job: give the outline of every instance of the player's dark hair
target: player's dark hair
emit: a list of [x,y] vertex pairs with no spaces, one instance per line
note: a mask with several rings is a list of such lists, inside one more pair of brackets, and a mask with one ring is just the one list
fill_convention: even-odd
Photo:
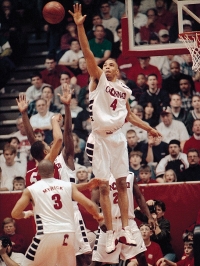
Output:
[[44,159],[45,155],[44,152],[45,146],[43,142],[41,141],[37,141],[33,143],[30,150],[32,157],[38,161],[39,162]]

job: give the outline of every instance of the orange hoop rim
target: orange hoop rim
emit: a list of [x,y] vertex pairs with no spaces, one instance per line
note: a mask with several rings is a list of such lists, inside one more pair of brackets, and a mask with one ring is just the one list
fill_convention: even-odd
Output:
[[197,36],[200,36],[200,31],[194,31],[190,32],[187,32],[179,33],[179,38],[181,38],[186,39],[186,38],[192,41],[194,41],[194,38],[195,40]]

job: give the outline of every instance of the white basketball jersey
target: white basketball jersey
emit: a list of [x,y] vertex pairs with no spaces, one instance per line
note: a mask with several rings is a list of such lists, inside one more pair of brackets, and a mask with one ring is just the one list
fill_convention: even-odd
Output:
[[[111,203],[112,209],[112,218],[118,218],[121,216],[120,209],[118,203],[118,192],[116,186],[116,180],[112,175],[109,180],[110,191],[109,195]],[[133,191],[134,174],[135,173],[130,172],[126,179],[127,189],[128,199],[129,205],[128,214],[128,218],[135,218],[134,211]]]
[[35,183],[28,187],[27,187],[31,194],[35,204],[33,207],[35,221],[37,229],[37,235],[46,233],[69,232],[75,232],[74,223],[74,211],[72,201],[72,184],[69,182],[65,182],[61,180],[58,180],[52,177],[53,178],[43,179]]
[[104,73],[102,73],[97,86],[95,90],[93,91],[90,90],[90,84],[89,87],[89,97],[90,103],[89,108],[92,126],[92,129],[95,131],[107,130],[108,131],[115,131],[121,127],[125,123],[125,119],[127,114],[126,103],[129,98],[131,94],[131,90],[122,82],[118,79],[116,82],[112,82],[108,81]]
[[64,160],[62,152],[56,157],[56,158],[54,162],[58,169],[59,175],[60,175],[60,179],[67,182],[76,183],[76,172],[75,170],[71,170],[66,164]]

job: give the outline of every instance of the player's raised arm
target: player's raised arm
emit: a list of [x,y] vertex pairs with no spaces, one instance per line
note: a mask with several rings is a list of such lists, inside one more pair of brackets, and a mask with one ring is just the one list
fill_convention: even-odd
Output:
[[25,128],[26,134],[31,145],[36,141],[36,139],[33,130],[32,126],[31,126],[27,112],[28,106],[28,101],[26,99],[26,95],[25,93],[21,93],[20,92],[18,100],[16,97],[17,105],[18,103],[18,108],[22,116],[23,123]]
[[81,8],[81,4],[76,3],[73,7],[74,9],[74,13],[70,11],[68,12],[72,15],[77,26],[79,40],[81,47],[83,53],[86,61],[88,72],[92,78],[99,79],[102,73],[102,69],[97,66],[95,58],[91,50],[90,49],[87,37],[85,31],[83,23],[84,23],[86,15],[82,15]]
[[62,151],[63,155],[63,157],[67,166],[72,170],[74,170],[74,145],[72,131],[72,121],[70,108],[70,104],[72,96],[72,91],[69,86],[68,84],[63,84],[62,87],[62,95],[60,94],[57,95],[60,97],[60,101],[64,104],[65,108],[64,130],[63,137],[64,143],[64,147]]

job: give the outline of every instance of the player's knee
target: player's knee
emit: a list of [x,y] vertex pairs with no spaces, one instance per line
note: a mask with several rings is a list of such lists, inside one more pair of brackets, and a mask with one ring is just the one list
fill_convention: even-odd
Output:
[[104,195],[102,196],[107,195],[109,194],[109,183],[107,182],[103,182],[105,183],[101,183],[99,186],[100,195]]
[[126,178],[118,178],[120,179],[116,179],[116,186],[118,191],[125,191],[127,188]]

